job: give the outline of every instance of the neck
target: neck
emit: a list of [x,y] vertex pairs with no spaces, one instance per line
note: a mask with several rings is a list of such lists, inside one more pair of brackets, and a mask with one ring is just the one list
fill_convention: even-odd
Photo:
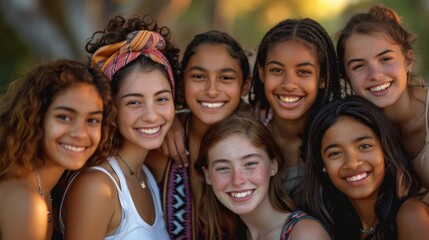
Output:
[[294,139],[298,138],[303,134],[305,127],[307,119],[306,118],[302,118],[295,120],[285,120],[280,118],[276,115],[275,114],[273,120],[269,123],[268,127],[273,133],[277,133],[276,132],[289,139]]
[[49,198],[51,191],[56,184],[57,184],[61,177],[64,171],[64,168],[60,168],[55,166],[50,166],[45,164],[45,165],[34,170],[34,172],[31,176],[35,178],[35,181],[37,189],[39,189],[39,183],[42,191],[43,190],[46,198]]
[[[126,163],[131,170],[135,173],[137,177],[140,177],[142,165],[143,165],[147,155],[149,151],[140,147],[127,145],[128,144],[124,144],[117,152],[117,156],[118,154]],[[129,172],[129,169],[127,167],[126,172]]]
[[353,205],[361,221],[363,229],[368,230],[375,226],[377,222],[377,218],[374,211],[374,207],[376,202],[376,194],[375,196],[368,199],[357,201],[352,201],[352,205]]

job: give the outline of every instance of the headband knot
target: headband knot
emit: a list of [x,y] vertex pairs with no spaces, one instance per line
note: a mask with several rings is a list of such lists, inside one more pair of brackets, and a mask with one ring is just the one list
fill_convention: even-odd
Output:
[[160,51],[165,48],[166,44],[165,40],[159,33],[146,30],[141,30],[139,31],[133,31],[127,35],[126,40],[101,47],[92,55],[92,64],[102,70],[108,79],[111,80],[114,74],[123,67],[134,60],[141,55],[143,55],[155,62],[162,64],[167,71],[173,94],[174,94],[174,79],[171,66],[168,60]]

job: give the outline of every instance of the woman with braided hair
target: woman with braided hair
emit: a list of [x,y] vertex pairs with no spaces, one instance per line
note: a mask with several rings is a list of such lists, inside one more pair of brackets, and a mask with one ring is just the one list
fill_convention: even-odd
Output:
[[304,19],[287,19],[279,23],[267,32],[260,43],[255,64],[250,95],[250,101],[255,107],[259,105],[263,109],[271,108],[274,114],[272,118],[266,123],[277,144],[279,145],[286,162],[286,169],[282,172],[284,184],[286,190],[299,207],[305,206],[304,193],[302,187],[303,165],[300,151],[303,140],[306,134],[305,130],[315,112],[332,99],[337,99],[341,97],[341,93],[336,54],[332,41],[323,27],[314,20],[308,18]]
[[[155,179],[150,171],[144,164],[148,152],[160,146],[173,121],[174,115],[174,92],[178,54],[179,50],[172,45],[168,28],[157,26],[156,22],[147,17],[134,17],[127,20],[119,15],[110,20],[104,31],[96,32],[87,44],[86,49],[91,55],[91,64],[101,69],[111,82],[113,98],[118,110],[118,116],[116,120],[117,130],[114,134],[114,154],[101,164],[84,170],[73,176],[65,192],[65,197],[60,209],[60,226],[66,239],[169,239],[165,225],[159,190]],[[97,38],[97,33],[102,36]]]

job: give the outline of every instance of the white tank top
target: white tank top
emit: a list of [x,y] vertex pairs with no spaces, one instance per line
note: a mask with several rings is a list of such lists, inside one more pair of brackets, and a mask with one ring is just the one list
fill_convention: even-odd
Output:
[[[159,190],[156,181],[148,168],[143,165],[143,170],[147,177],[147,181],[150,190],[153,197],[156,215],[155,221],[152,226],[145,222],[140,216],[134,204],[127,185],[124,175],[115,159],[110,156],[107,160],[118,177],[120,186],[118,186],[115,180],[109,172],[103,168],[98,166],[89,168],[103,172],[111,178],[117,188],[119,199],[122,209],[122,220],[115,234],[114,235],[105,237],[106,240],[120,239],[129,240],[146,239],[150,240],[152,239],[160,240],[169,239],[165,224],[164,218],[162,210]],[[63,200],[61,201],[59,219],[61,232],[64,233],[65,227],[61,217],[61,212],[63,204]],[[72,178],[65,191],[63,199],[64,199],[69,187],[77,175]]]

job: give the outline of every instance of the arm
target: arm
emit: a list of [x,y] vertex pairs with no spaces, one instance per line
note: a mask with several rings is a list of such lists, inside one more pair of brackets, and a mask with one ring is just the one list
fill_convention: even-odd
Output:
[[21,239],[42,240],[46,239],[48,223],[47,208],[46,204],[43,198],[35,191],[20,189],[7,193],[8,197],[6,197],[2,203],[2,209],[0,217],[0,224],[1,234],[0,239],[6,240]]
[[169,156],[174,159],[179,166],[183,166],[188,167],[188,158],[186,153],[185,142],[185,131],[183,126],[180,120],[176,114],[172,125],[165,137],[161,147],[162,153],[167,156]]
[[331,239],[329,235],[325,229],[321,224],[321,223],[316,220],[312,219],[303,219],[296,223],[290,235],[290,239],[293,240],[329,240]]
[[426,239],[429,235],[429,205],[417,199],[409,199],[401,205],[397,214],[396,219],[398,231],[398,240],[411,240]]
[[[62,211],[65,226],[64,239],[89,240],[103,239],[108,235],[113,234],[117,229],[111,229],[119,226],[119,222],[116,227],[112,223],[117,219],[117,215],[121,216],[121,209],[116,207],[119,203],[117,191],[115,186],[111,179],[104,173],[97,171],[88,171],[80,174],[73,182],[65,196],[63,212]],[[109,233],[110,229],[113,233]]]

